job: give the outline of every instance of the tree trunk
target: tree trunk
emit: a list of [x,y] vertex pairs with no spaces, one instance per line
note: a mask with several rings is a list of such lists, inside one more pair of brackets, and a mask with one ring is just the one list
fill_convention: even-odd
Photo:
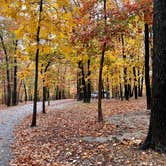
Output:
[[36,120],[37,110],[37,106],[38,90],[38,69],[39,57],[39,53],[40,37],[40,32],[41,26],[40,28],[41,24],[40,26],[41,20],[41,15],[43,8],[43,0],[40,0],[40,4],[39,15],[38,24],[36,38],[37,46],[35,60],[35,76],[34,91],[34,100],[33,109],[33,113],[31,127],[37,126],[36,125]]
[[59,86],[57,84],[56,91],[56,100],[60,99],[59,98]]
[[91,82],[90,75],[91,77],[90,64],[90,57],[88,60],[88,71],[87,78],[88,76],[87,85],[87,97],[86,102],[89,103],[90,103],[91,99]]
[[109,69],[107,67],[107,71],[106,84],[106,99],[110,99],[110,90],[109,77]]
[[145,79],[146,91],[147,107],[148,110],[151,109],[151,90],[150,85],[149,70],[149,30],[147,22],[145,25]]
[[81,65],[81,70],[82,78],[81,76],[82,80],[83,94],[83,102],[86,103],[87,101],[87,90],[85,78],[84,67],[82,62]]
[[6,87],[5,80],[3,81],[3,85],[4,91],[3,89],[4,93],[4,102],[2,103],[6,104],[7,102],[6,91]]
[[9,58],[6,47],[5,46],[4,41],[2,36],[0,35],[1,42],[5,56],[6,64],[6,71],[7,85],[7,101],[6,105],[9,106],[11,105],[11,98],[12,96],[10,82],[10,77],[9,62]]
[[153,66],[152,87],[152,98],[151,113],[149,130],[148,135],[144,143],[141,147],[141,149],[146,149],[150,147],[153,149],[164,152],[166,152],[166,101],[166,97],[165,93],[166,89],[166,79],[165,75],[166,71],[166,46],[166,31],[165,27],[166,17],[166,1],[164,0],[154,0],[154,9],[153,30],[153,45],[154,49],[153,58]]
[[78,64],[77,80],[77,101],[79,101],[83,100],[82,84],[82,71],[81,73],[82,69],[81,67],[82,65],[82,61],[79,61]]
[[[103,118],[102,107],[102,87],[103,81],[102,77],[104,62],[105,53],[107,44],[106,41],[105,42],[104,40],[102,51],[100,62],[99,75],[98,91],[98,122],[103,122]],[[107,13],[106,8],[106,0],[104,0],[104,28],[105,28],[104,32],[104,36],[106,37],[107,29],[106,31],[107,25],[107,16],[106,11]],[[107,39],[104,38],[104,39],[105,40]]]
[[20,98],[21,88],[23,80],[22,79],[18,87],[17,99],[17,103],[19,103]]
[[50,106],[50,95],[49,88],[47,88],[47,96],[48,106]]
[[[45,107],[46,95],[46,87],[47,86],[43,85],[43,95],[42,108],[42,113],[46,113]],[[44,85],[44,81],[43,79],[43,83]]]
[[25,81],[24,82],[24,92],[25,96],[24,94],[25,98],[25,103],[27,103],[27,97],[28,99],[27,92]]
[[137,87],[137,82],[136,73],[136,69],[137,68],[133,67],[133,71],[134,79],[134,95],[136,100],[138,98]]
[[[11,104],[16,105],[17,105],[17,59],[18,58],[14,57],[14,79],[13,84],[14,82],[13,89],[13,98],[12,96],[13,100],[12,101],[13,103]],[[16,39],[15,48],[15,52],[16,54],[17,46],[17,41]]]
[[62,99],[66,99],[65,90],[63,88],[62,93]]
[[[127,79],[127,67],[125,66],[124,69],[124,95],[126,100],[129,100],[129,93]],[[125,63],[125,65],[126,65],[126,64],[125,60],[126,62],[126,58],[124,46],[124,38],[122,34],[121,38],[122,42],[122,51],[123,59]]]
[[120,84],[120,98],[122,102],[123,100],[123,90],[121,82]]
[[45,80],[44,76],[45,78],[45,73],[46,73],[51,62],[48,62],[46,66],[45,65],[45,69],[41,71],[41,73],[43,76],[43,81],[42,79],[43,83],[43,91],[42,104],[42,113],[44,113],[45,115],[46,111],[45,106],[46,97],[47,89],[45,84]]
[[143,95],[143,91],[144,79],[144,66],[142,70],[142,75],[140,87],[140,97],[144,96]]
[[103,120],[102,105],[102,100],[101,102],[102,98],[103,85],[102,74],[104,62],[104,60],[106,45],[106,41],[103,46],[102,54],[101,57],[100,61],[99,76],[99,81],[98,85],[99,83],[98,88],[98,122],[102,122]]

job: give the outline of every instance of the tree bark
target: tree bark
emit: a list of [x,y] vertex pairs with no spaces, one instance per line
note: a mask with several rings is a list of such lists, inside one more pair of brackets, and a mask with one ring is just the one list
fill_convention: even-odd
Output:
[[4,91],[3,89],[4,93],[4,100],[3,104],[6,104],[7,102],[6,92],[6,88],[5,79],[3,82],[3,87]]
[[147,107],[148,111],[151,107],[151,90],[150,85],[149,70],[149,30],[147,22],[145,25],[145,79],[146,91]]
[[82,84],[82,78],[81,69],[82,71],[81,67],[82,61],[80,61],[78,62],[78,66],[77,79],[77,101],[79,101],[83,100],[83,99],[82,86],[81,88]]
[[87,90],[85,78],[84,66],[82,62],[81,65],[81,70],[82,78],[81,76],[82,80],[83,94],[83,102],[86,103],[87,97]]
[[142,75],[140,88],[140,95],[142,98],[143,94],[143,90],[144,80],[144,66],[142,70]]
[[120,98],[122,102],[123,100],[123,90],[121,82],[120,84]]
[[89,103],[90,103],[91,99],[91,82],[90,75],[91,77],[90,64],[90,57],[88,60],[88,69],[87,78],[88,76],[87,85],[87,97],[86,102]]
[[136,69],[137,68],[133,67],[133,71],[134,79],[134,95],[136,100],[138,98],[137,87],[137,82],[136,73]]
[[[14,76],[13,84],[14,82],[13,89],[13,96],[12,99],[13,97],[12,101],[13,103],[11,104],[16,105],[17,105],[17,57],[14,57],[14,74],[13,72]],[[15,46],[15,52],[16,54],[17,46],[17,41],[16,39]]]
[[[127,80],[127,68],[125,65],[124,69],[123,73],[124,71],[124,95],[126,100],[129,100],[129,92]],[[124,44],[124,38],[122,34],[121,38],[122,42],[122,53],[124,62],[126,63],[125,60],[126,62],[126,58]]]
[[23,81],[24,80],[21,80],[19,85],[18,88],[17,99],[17,103],[19,103],[20,98],[21,88]]
[[7,101],[6,105],[9,106],[11,105],[11,96],[12,98],[11,94],[12,96],[10,82],[10,77],[9,62],[9,57],[7,51],[7,50],[4,43],[3,37],[4,36],[0,35],[1,42],[3,50],[5,55],[6,67],[6,72],[7,86]]
[[[102,51],[100,62],[99,75],[98,91],[98,122],[103,122],[103,118],[102,107],[102,87],[103,81],[102,77],[104,62],[105,53],[107,44],[106,41],[104,41]],[[106,31],[107,25],[107,21],[106,6],[106,2],[108,1],[104,0],[104,29],[105,27],[104,31],[104,35],[106,38],[107,29]],[[104,40],[106,40],[105,37]]]
[[27,103],[27,99],[28,99],[26,86],[26,85],[24,80],[23,86],[24,84],[24,92],[25,100],[24,98],[25,101],[25,105]]
[[43,0],[40,0],[40,4],[38,5],[40,5],[39,14],[38,24],[36,38],[37,46],[35,60],[35,76],[34,91],[34,100],[33,109],[33,113],[31,127],[35,127],[36,125],[36,120],[37,110],[37,106],[38,90],[38,69],[39,57],[39,53],[40,37],[40,32],[41,26],[40,28],[41,24],[40,26],[41,22],[41,15],[43,8]]
[[150,147],[155,150],[159,151],[166,152],[166,101],[166,97],[165,93],[166,89],[166,49],[166,28],[165,30],[166,24],[165,26],[166,18],[166,1],[164,0],[154,0],[154,8],[153,29],[153,45],[154,49],[153,56],[153,64],[152,85],[152,98],[151,113],[149,130],[148,135],[144,143],[141,147],[141,149],[146,149]]
[[60,99],[59,98],[59,86],[57,84],[56,89],[56,100]]
[[47,88],[47,96],[48,106],[50,106],[50,95],[49,88]]
[[[46,95],[46,86],[43,86],[43,95],[42,108],[42,113],[44,113],[45,115],[46,111],[45,107]],[[44,81],[43,79],[43,83],[44,85]]]
[[140,71],[140,67],[138,67],[138,76],[137,74],[138,78],[138,96],[141,97],[140,93],[141,89],[141,84]]
[[47,72],[48,68],[49,67],[51,62],[48,62],[46,66],[45,67],[44,72],[43,69],[41,73],[43,74],[43,81],[42,79],[43,83],[43,95],[42,100],[43,98],[42,103],[42,113],[46,114],[44,113],[46,113],[45,105],[46,97],[47,89],[45,83],[44,73],[45,74]]

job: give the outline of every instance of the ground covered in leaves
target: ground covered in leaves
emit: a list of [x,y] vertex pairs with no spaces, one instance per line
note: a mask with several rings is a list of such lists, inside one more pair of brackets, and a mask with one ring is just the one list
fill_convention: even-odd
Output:
[[149,114],[145,110],[145,100],[143,99],[124,101],[122,101],[112,99],[103,101],[104,123],[97,123],[97,104],[95,100],[90,104],[85,104],[78,102],[72,104],[66,108],[54,110],[49,109],[47,115],[39,114],[38,117],[38,126],[34,128],[29,128],[31,117],[27,117],[23,122],[15,131],[15,143],[12,145],[14,158],[10,163],[10,165],[23,165],[45,166],[76,165],[85,166],[83,165],[92,166],[97,165],[108,166],[118,166],[123,165],[130,166],[136,165],[140,166],[145,165],[149,166],[158,165],[164,166],[166,162],[166,157],[164,154],[160,154],[151,150],[143,151],[137,150],[142,139],[142,142],[147,132]]

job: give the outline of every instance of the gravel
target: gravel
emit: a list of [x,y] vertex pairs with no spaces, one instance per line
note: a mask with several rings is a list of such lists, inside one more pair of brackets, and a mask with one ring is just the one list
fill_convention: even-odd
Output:
[[116,140],[120,141],[120,142],[124,140],[143,139],[146,137],[148,129],[149,124],[149,120],[150,116],[149,112],[141,111],[135,111],[133,112],[129,112],[112,116],[107,119],[107,123],[108,122],[117,126],[116,131],[116,135],[112,135],[105,137],[102,136],[98,137],[83,137],[82,139],[88,142],[96,142],[103,143],[108,141],[112,141],[116,139]]

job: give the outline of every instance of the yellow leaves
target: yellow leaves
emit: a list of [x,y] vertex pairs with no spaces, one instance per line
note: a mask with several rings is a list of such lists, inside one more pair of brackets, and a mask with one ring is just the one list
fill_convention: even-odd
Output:
[[69,7],[67,6],[69,6],[69,0],[57,0],[57,4],[59,8]]
[[109,58],[110,61],[115,62],[117,58],[115,55],[117,55],[113,53],[115,52],[107,51],[106,50],[105,56]]
[[30,69],[28,67],[27,69],[22,71],[18,72],[18,77],[22,80],[32,75],[32,73]]
[[22,39],[24,35],[25,31],[24,33],[24,27],[22,26],[16,30],[15,33],[17,39]]
[[40,46],[40,55],[44,54],[48,54],[52,53],[52,47],[48,45],[44,44],[43,46]]

